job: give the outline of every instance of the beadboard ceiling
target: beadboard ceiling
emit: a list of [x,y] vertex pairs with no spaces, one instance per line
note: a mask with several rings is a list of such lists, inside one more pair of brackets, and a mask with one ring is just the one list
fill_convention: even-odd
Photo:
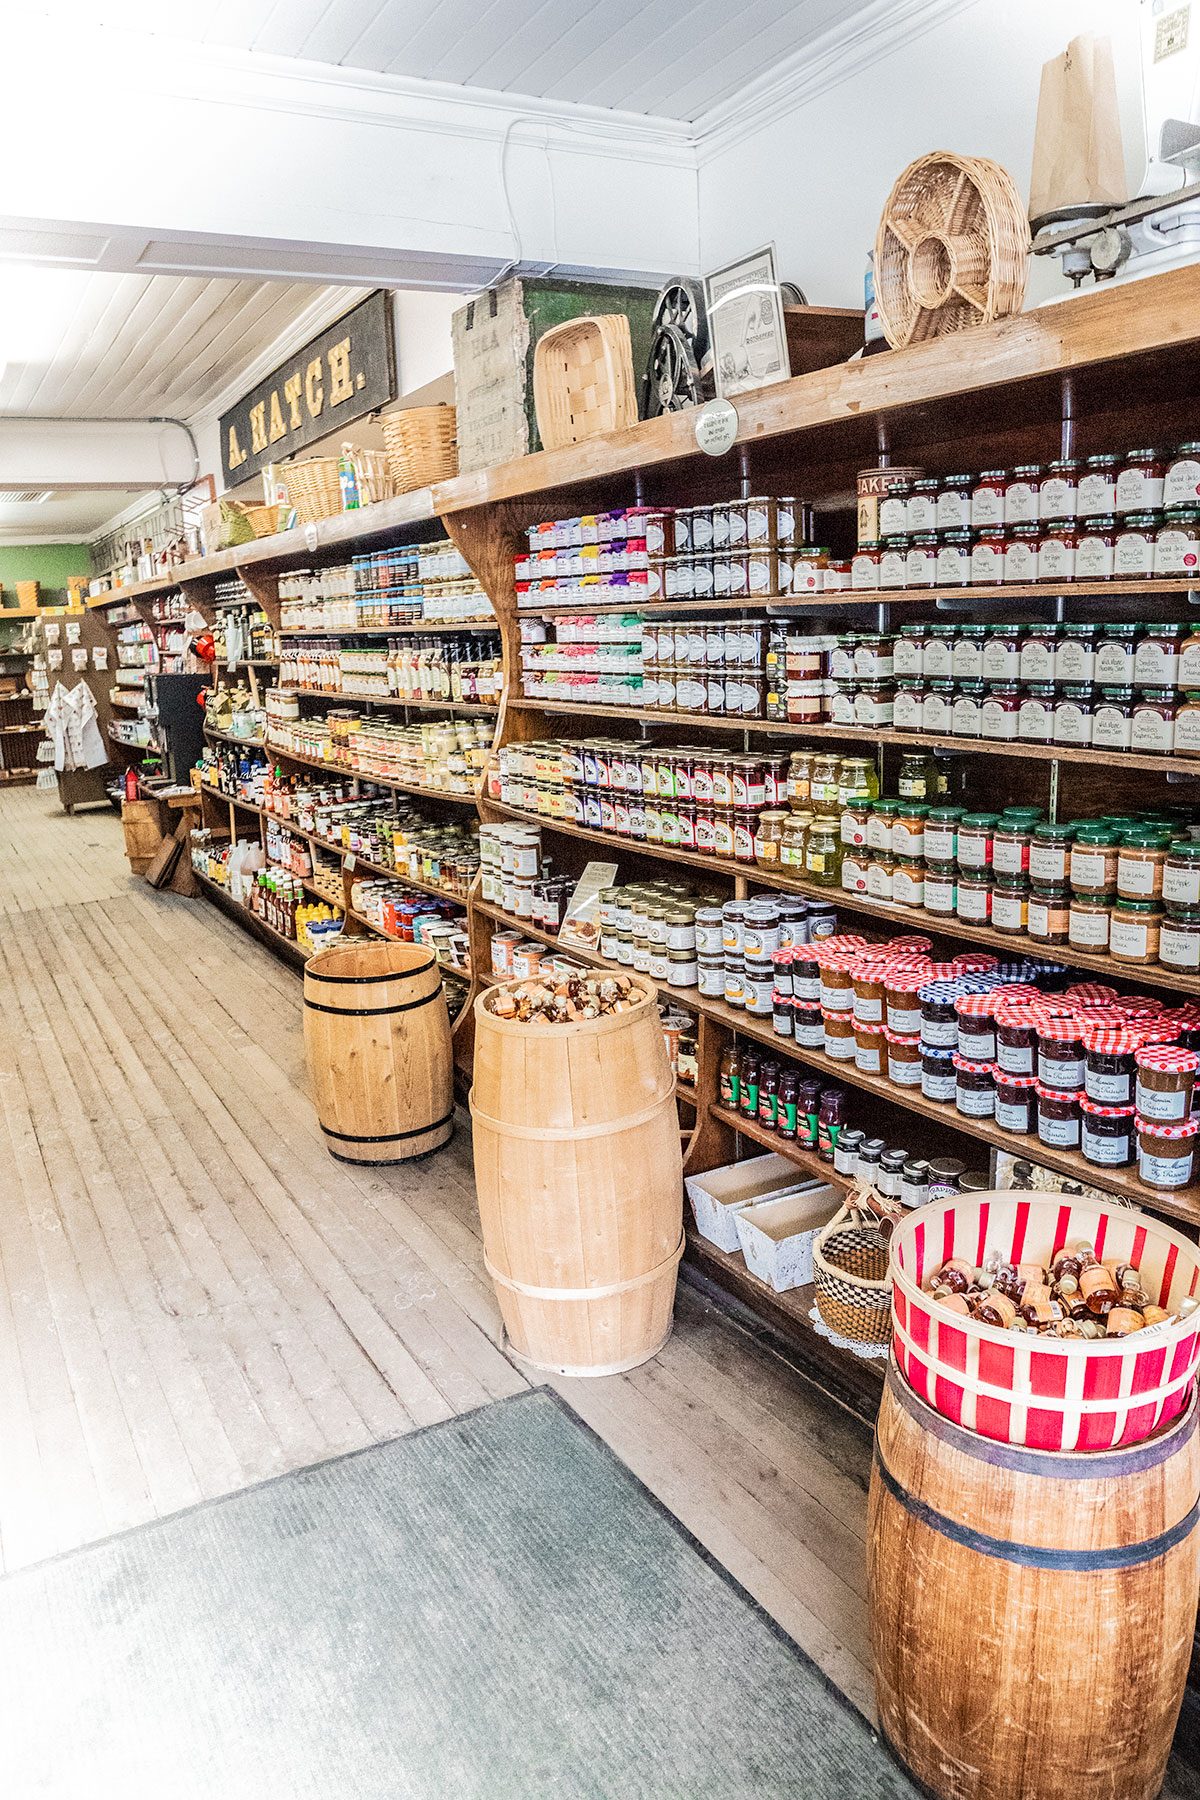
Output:
[[162,0],[89,0],[87,15],[93,25],[326,64],[692,121],[865,7],[865,0],[746,0],[736,7],[727,0],[344,0],[213,0],[205,7],[166,6]]
[[0,289],[0,414],[71,415],[130,417],[164,414],[188,418],[204,409],[304,314],[315,308],[322,316],[311,332],[355,303],[359,290],[286,283],[92,272],[19,266],[5,269]]

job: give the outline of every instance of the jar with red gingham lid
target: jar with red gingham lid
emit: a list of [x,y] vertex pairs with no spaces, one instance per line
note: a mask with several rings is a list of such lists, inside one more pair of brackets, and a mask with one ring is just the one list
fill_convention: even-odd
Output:
[[976,972],[985,972],[999,967],[999,958],[992,954],[980,952],[967,952],[955,956],[951,965],[954,975]]
[[994,1063],[990,1060],[978,1060],[955,1053],[951,1059],[956,1072],[955,1105],[957,1112],[967,1117],[990,1118],[994,1115],[995,1096]]
[[1080,1034],[1083,1027],[1074,1015],[1049,1015],[1040,1012],[1036,1024],[1038,1040],[1038,1067],[1039,1089],[1070,1091],[1082,1089],[1084,1085],[1084,1057]]
[[1113,1105],[1094,1102],[1085,1095],[1080,1098],[1081,1128],[1081,1150],[1085,1160],[1098,1166],[1111,1168],[1128,1166],[1134,1160],[1135,1126],[1135,1108],[1131,1105]]
[[1085,1056],[1084,1091],[1093,1105],[1132,1106],[1135,1074],[1134,1054],[1145,1042],[1142,1031],[1136,1026],[1124,1024],[1087,1024],[1080,1034]]
[[1137,1074],[1134,1100],[1140,1120],[1177,1123],[1190,1117],[1197,1072],[1200,1067],[1200,1056],[1194,1051],[1168,1044],[1145,1044],[1134,1053]]
[[817,949],[816,959],[820,974],[820,1003],[823,1011],[851,1013],[853,1006],[853,970],[856,965],[856,957],[846,952],[830,952],[825,944]]
[[926,936],[916,935],[909,935],[891,939],[886,947],[892,951],[913,954],[928,953],[932,947],[932,940]]
[[1032,1074],[1007,1073],[996,1064],[994,1075],[995,1098],[994,1115],[996,1125],[1006,1131],[1027,1135],[1035,1128],[1036,1076]]
[[1101,1004],[1119,1000],[1118,991],[1103,983],[1080,983],[1067,988],[1062,995],[1062,1001],[1074,1004]]
[[994,1016],[996,1032],[996,1061],[999,1069],[1006,1074],[1035,1076],[1037,1047],[1037,1010],[1029,1005],[1006,1001],[998,1004]]
[[884,1036],[887,1044],[887,1070],[889,1079],[896,1085],[907,1087],[920,1087],[923,1069],[920,1036],[913,1034],[896,1032],[885,1028]]
[[1175,1123],[1138,1117],[1135,1121],[1137,1138],[1137,1170],[1140,1180],[1151,1187],[1166,1190],[1175,1190],[1191,1185],[1195,1135],[1200,1126],[1200,1122],[1190,1117]]
[[919,1034],[922,1015],[918,992],[931,980],[928,963],[914,962],[911,967],[895,966],[889,972],[886,989],[886,1023],[891,1030],[906,1036]]
[[954,1003],[958,1019],[957,1038],[959,1055],[970,1060],[990,1064],[996,1060],[996,1038],[994,1016],[997,1002],[993,993],[961,995]]

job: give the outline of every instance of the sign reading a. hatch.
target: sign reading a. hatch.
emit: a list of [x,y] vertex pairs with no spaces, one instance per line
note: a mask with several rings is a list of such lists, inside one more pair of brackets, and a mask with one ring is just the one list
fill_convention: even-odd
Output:
[[390,292],[380,290],[369,297],[312,340],[220,418],[223,480],[226,487],[241,485],[270,463],[277,463],[397,397],[395,346]]

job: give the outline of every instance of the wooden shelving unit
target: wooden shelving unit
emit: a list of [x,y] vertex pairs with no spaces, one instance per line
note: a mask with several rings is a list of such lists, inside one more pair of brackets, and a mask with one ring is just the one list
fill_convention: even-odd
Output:
[[[882,760],[916,746],[962,751],[983,770],[991,800],[1001,777],[1006,799],[1056,796],[1061,815],[1191,795],[1200,761],[844,726],[807,726],[520,697],[520,627],[523,617],[641,610],[636,602],[541,599],[518,607],[513,560],[529,524],[640,500],[679,505],[751,492],[796,494],[816,510],[818,540],[849,549],[855,476],[888,443],[892,460],[937,471],[1044,462],[1062,454],[1063,380],[1071,377],[1077,454],[1190,438],[1200,398],[1200,266],[1194,265],[1119,288],[1098,290],[976,330],[817,372],[738,398],[737,452],[718,461],[698,453],[691,414],[675,413],[589,442],[474,473],[318,524],[314,531],[285,533],[180,566],[168,578],[106,595],[93,604],[142,606],[148,596],[178,585],[200,610],[211,609],[216,578],[237,571],[279,630],[278,574],[359,548],[393,542],[439,518],[494,606],[496,629],[503,645],[505,696],[494,715],[494,746],[561,735],[677,736],[752,743],[872,745]],[[688,989],[662,991],[696,1017],[701,1061],[685,1166],[696,1171],[730,1159],[740,1143],[762,1141],[806,1167],[794,1149],[720,1107],[715,1074],[722,1048],[733,1039],[763,1044],[863,1097],[876,1130],[892,1119],[913,1151],[1000,1147],[1196,1227],[1200,1224],[1200,1184],[1171,1197],[1146,1188],[1128,1171],[1103,1171],[1077,1157],[1013,1136],[774,1035],[771,1026]],[[1031,940],[726,861],[618,838],[537,816],[559,873],[576,874],[591,853],[617,861],[619,882],[675,868],[734,898],[761,887],[828,898],[864,932],[920,931],[944,943],[983,944],[1004,959],[1043,954],[1122,987],[1199,994],[1200,980]],[[658,617],[751,613],[880,620],[879,607],[898,608],[911,620],[942,613],[1045,619],[1048,606],[1071,618],[1185,618],[1191,592],[1185,580],[848,591],[819,596],[655,604]],[[773,1296],[742,1265],[691,1237],[688,1262],[805,1355],[861,1384],[878,1372],[813,1335],[806,1294]],[[483,902],[477,889],[468,904],[474,978],[454,1038],[461,1065],[470,1062],[472,1001],[489,984],[489,937],[507,925],[555,941]],[[415,788],[364,771],[362,780],[477,810],[486,821],[530,816],[490,800]],[[455,628],[414,625],[313,631],[311,637],[430,633]],[[297,766],[327,767],[269,746],[266,753]],[[569,947],[578,961],[604,966],[598,954]]]

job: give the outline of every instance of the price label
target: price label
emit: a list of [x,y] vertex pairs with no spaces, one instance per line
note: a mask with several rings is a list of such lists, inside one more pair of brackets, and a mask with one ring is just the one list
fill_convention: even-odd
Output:
[[347,873],[353,873],[356,867],[356,856],[352,854],[346,857],[344,863],[344,871]]
[[312,522],[306,522],[304,529],[304,538],[307,549],[312,553],[318,549],[318,530],[316,524]]
[[733,445],[736,439],[739,422],[736,409],[730,401],[723,399],[714,399],[705,404],[698,413],[695,426],[695,437],[700,450],[711,457],[725,454]]

